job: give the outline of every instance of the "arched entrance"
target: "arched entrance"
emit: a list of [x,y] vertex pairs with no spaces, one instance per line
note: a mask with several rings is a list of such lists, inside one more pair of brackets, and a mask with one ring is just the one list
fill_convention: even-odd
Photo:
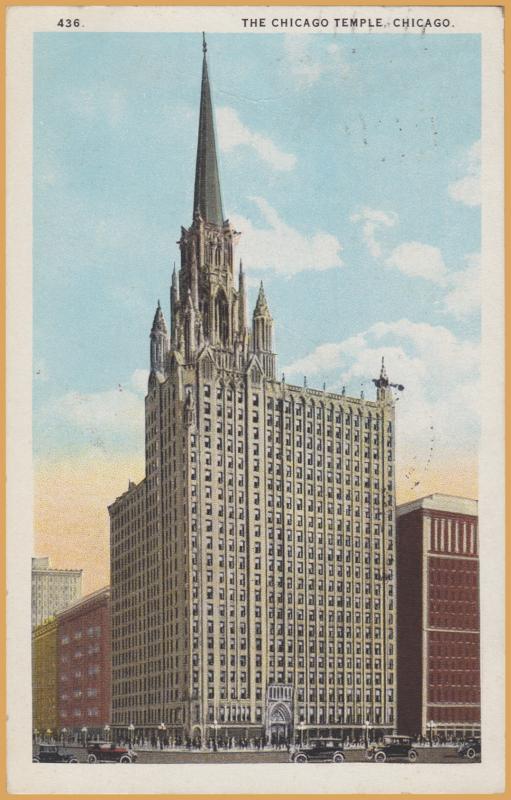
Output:
[[271,709],[269,719],[268,731],[270,743],[277,746],[288,742],[291,738],[291,726],[292,720],[289,707],[282,703],[276,703]]
[[192,727],[191,735],[192,733],[191,740],[192,747],[197,748],[201,748],[202,744],[202,731],[200,725],[196,725]]

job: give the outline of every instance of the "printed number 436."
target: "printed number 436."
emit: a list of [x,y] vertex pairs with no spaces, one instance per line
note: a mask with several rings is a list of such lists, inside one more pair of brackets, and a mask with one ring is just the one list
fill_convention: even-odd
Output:
[[80,20],[78,19],[64,19],[62,18],[58,21],[57,26],[62,27],[70,28],[71,27],[76,27],[74,28],[80,27]]

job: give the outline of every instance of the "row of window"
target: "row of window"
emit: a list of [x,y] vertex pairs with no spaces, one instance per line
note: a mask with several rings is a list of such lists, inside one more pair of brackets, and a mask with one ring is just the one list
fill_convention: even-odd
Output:
[[70,717],[78,719],[83,717],[94,718],[99,716],[99,710],[96,706],[82,711],[82,709],[76,708],[71,712],[64,709],[60,709],[60,717],[64,720]]
[[[99,674],[100,670],[100,665],[90,665],[87,669],[87,674],[90,676]],[[65,682],[69,680],[69,677],[67,673],[60,673],[60,681]],[[72,675],[75,677],[80,677],[81,672],[77,673],[76,672]]]
[[[97,688],[92,688],[88,687],[85,693],[85,695],[89,698],[95,697],[99,694]],[[72,693],[72,698],[78,698],[84,696],[84,692],[79,689],[75,689]],[[65,692],[60,695],[60,698],[63,702],[69,700],[71,695]]]
[[[303,415],[310,419],[314,417],[320,419],[325,409],[328,422],[334,420],[334,406],[328,405],[324,408],[322,403],[317,404],[313,402],[306,404],[302,398],[295,400],[285,400],[268,397],[266,401],[266,410],[270,414],[274,411],[282,411],[286,414],[294,413],[298,416]],[[378,430],[380,418],[369,414],[363,417],[355,412],[352,408],[348,406],[347,410],[335,408],[335,421],[340,422],[343,417],[347,419],[353,418],[354,425],[359,428],[361,417],[364,421],[364,427],[369,429],[372,424],[373,430]],[[236,400],[238,404],[242,405],[245,399],[244,392],[240,389],[235,394],[232,388],[228,387],[224,390],[223,386],[217,386],[215,392],[216,400],[226,399],[229,403]],[[212,385],[206,382],[203,387],[203,395],[208,400],[212,398]],[[260,397],[259,393],[253,393],[251,398],[253,407],[258,408],[260,404]],[[387,430],[392,431],[392,424],[389,420]]]

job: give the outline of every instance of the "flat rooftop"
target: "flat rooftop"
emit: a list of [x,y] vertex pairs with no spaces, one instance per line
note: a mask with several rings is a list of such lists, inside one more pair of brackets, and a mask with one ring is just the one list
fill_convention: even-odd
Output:
[[397,518],[420,509],[427,510],[434,510],[442,512],[454,513],[477,517],[478,515],[478,501],[474,499],[456,496],[440,493],[434,493],[412,501],[397,506],[396,511]]

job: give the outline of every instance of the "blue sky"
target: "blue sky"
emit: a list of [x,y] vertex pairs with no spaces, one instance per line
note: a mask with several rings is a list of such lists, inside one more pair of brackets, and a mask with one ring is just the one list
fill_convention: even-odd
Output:
[[[216,118],[224,212],[243,233],[239,250],[248,274],[251,308],[262,277],[274,320],[279,369],[292,382],[339,389],[345,384],[349,393],[372,395],[372,383],[384,353],[391,378],[407,387],[399,401],[402,482],[411,484],[410,474],[431,469],[432,446],[436,460],[476,459],[478,428],[480,206],[478,197],[480,120],[480,39],[472,35],[210,34],[208,56]],[[202,52],[199,34],[95,34],[58,32],[35,34],[34,59],[34,450],[40,460],[74,454],[143,454],[143,399],[149,348],[149,330],[158,297],[168,318],[168,289],[181,226],[191,222]]]

